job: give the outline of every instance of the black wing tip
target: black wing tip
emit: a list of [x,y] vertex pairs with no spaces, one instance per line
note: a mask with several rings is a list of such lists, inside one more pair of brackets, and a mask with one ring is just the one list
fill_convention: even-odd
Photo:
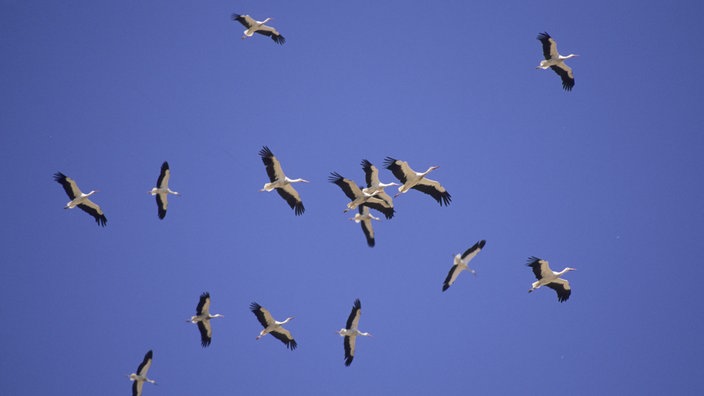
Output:
[[395,213],[395,208],[389,208],[389,209],[382,212],[384,214],[386,219],[389,220],[393,218]]
[[353,360],[353,357],[346,357],[345,360],[345,366],[348,367],[350,366]]
[[538,263],[541,259],[539,258],[534,256],[530,256],[527,261],[527,266],[533,266]]
[[397,160],[397,159],[387,156],[384,160],[384,166],[388,169],[390,169],[391,165],[392,167]]
[[373,164],[369,161],[367,159],[363,159],[361,162],[361,166],[366,169],[367,168],[371,168],[372,165],[373,167]]
[[243,15],[235,13],[233,13],[231,17],[232,17],[232,21],[233,20],[239,21],[242,17],[243,19]]
[[375,245],[375,240],[373,239],[367,239],[367,243],[368,247],[373,248]]
[[161,169],[163,170],[167,170],[169,169],[169,165],[167,161],[164,161],[162,164]]
[[60,183],[61,183],[66,180],[67,176],[61,172],[56,172],[53,176],[54,180]]
[[483,249],[486,243],[486,240],[480,240],[477,244],[478,248],[482,249],[482,247]]
[[208,347],[211,343],[211,339],[207,339],[203,338],[205,339],[201,339],[201,345],[203,348]]
[[285,36],[273,34],[271,35],[273,41],[278,44],[281,45],[285,44],[286,40],[284,37]]
[[252,302],[249,307],[249,309],[253,312],[258,312],[262,307],[262,306],[255,302]]
[[286,347],[292,351],[296,349],[298,345],[296,341],[294,339],[290,339],[292,340],[286,342]]
[[449,206],[449,205],[451,202],[451,195],[449,194],[450,193],[446,191],[442,193],[441,193],[439,197],[437,199],[438,203],[442,206]]
[[200,296],[200,298],[209,298],[210,296],[209,292],[205,291],[207,292],[203,292]]
[[303,206],[302,202],[297,202],[294,207],[294,211],[296,216],[300,216],[300,215],[304,214],[305,210],[304,206]]
[[99,226],[105,227],[107,222],[105,215],[101,215],[96,217],[96,224],[97,222]]
[[274,155],[272,151],[267,147],[269,146],[263,146],[263,148],[259,151],[259,155],[264,158],[273,157]]
[[166,215],[166,211],[160,210],[158,210],[158,218],[162,220],[164,219]]
[[444,283],[443,286],[442,291],[444,292],[448,289],[449,289],[450,286],[446,283]]
[[145,355],[145,359],[152,359],[153,355],[153,351],[151,350],[149,350]]
[[574,81],[566,81],[568,82],[563,82],[563,84],[562,85],[564,90],[570,92],[573,88],[575,84]]
[[543,32],[538,34],[537,39],[541,41],[550,39],[551,37],[547,32]]
[[356,298],[353,304],[353,308],[356,309],[361,309],[361,302],[359,298]]
[[336,183],[344,179],[344,177],[337,172],[330,172],[330,177],[329,175],[328,180],[332,183]]

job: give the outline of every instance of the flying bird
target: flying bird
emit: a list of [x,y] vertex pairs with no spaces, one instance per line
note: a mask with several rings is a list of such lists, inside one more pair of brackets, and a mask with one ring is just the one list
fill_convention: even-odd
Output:
[[405,193],[411,189],[415,189],[431,196],[441,205],[449,206],[451,200],[451,196],[439,182],[426,178],[426,175],[440,166],[431,166],[424,172],[417,172],[410,168],[407,162],[395,159],[390,157],[386,157],[384,164],[403,185],[398,188],[398,192],[395,196]]
[[361,205],[357,207],[359,211],[354,217],[349,219],[361,225],[362,230],[366,238],[369,247],[375,247],[375,242],[374,231],[372,227],[372,220],[380,221],[380,218],[374,216],[370,213],[369,208],[365,205]]
[[398,186],[398,183],[393,182],[389,183],[384,183],[380,182],[378,169],[371,163],[365,159],[360,162],[365,173],[365,179],[367,187],[362,190],[364,193],[373,194],[377,197],[387,202],[393,208],[393,202],[391,197],[384,190],[385,187]]
[[296,179],[289,179],[284,173],[278,160],[267,146],[264,146],[259,153],[266,168],[267,173],[271,183],[266,183],[260,191],[264,191],[269,192],[275,189],[278,193],[289,205],[293,209],[296,215],[300,215],[304,213],[305,209],[299,194],[290,183],[303,182],[308,183],[308,181],[300,178]]
[[86,194],[81,191],[74,180],[60,172],[54,173],[54,180],[61,184],[71,201],[67,203],[64,209],[72,209],[77,207],[94,217],[99,226],[105,226],[107,221],[105,216],[99,205],[96,204],[88,198],[99,190],[93,190]]
[[343,192],[351,201],[347,205],[347,207],[344,212],[355,209],[360,205],[364,205],[379,211],[384,214],[387,219],[391,219],[394,215],[395,209],[382,199],[375,197],[375,194],[364,193],[360,187],[353,181],[342,176],[336,172],[331,172],[329,179],[330,182],[335,184],[340,187]]
[[571,296],[571,289],[568,281],[560,278],[561,276],[570,271],[574,271],[574,268],[567,267],[559,272],[553,272],[549,266],[548,261],[535,257],[530,257],[527,265],[531,267],[537,279],[532,285],[528,292],[530,292],[543,286],[546,286],[556,291],[559,302],[564,302]]
[[275,320],[271,315],[268,310],[264,308],[257,303],[255,302],[250,304],[250,309],[264,328],[256,338],[257,340],[269,333],[276,338],[285,344],[288,349],[293,350],[297,348],[297,343],[294,339],[289,331],[281,326],[283,326],[295,317],[289,317],[281,322]]
[[486,241],[485,240],[481,240],[461,254],[457,254],[454,258],[453,265],[444,281],[442,291],[446,291],[455,281],[459,275],[461,271],[466,270],[470,272],[474,275],[476,275],[476,271],[468,267],[468,263],[478,254],[485,245]]
[[147,373],[152,363],[152,358],[153,354],[151,349],[145,355],[143,360],[139,366],[136,372],[129,375],[130,380],[133,381],[132,388],[132,396],[141,396],[144,382],[148,382],[156,385],[156,381],[148,378]]
[[371,334],[367,332],[362,332],[358,329],[358,325],[361,314],[361,303],[359,299],[355,299],[353,306],[346,323],[346,327],[339,330],[338,334],[344,337],[345,366],[350,366],[354,358],[355,353],[356,337],[359,336],[371,336]]
[[156,186],[149,192],[152,196],[156,195],[156,199],[158,210],[158,217],[163,220],[165,217],[168,205],[168,195],[172,194],[180,197],[180,193],[170,190],[168,184],[170,177],[170,171],[168,162],[164,161],[161,167],[160,175],[157,180]]
[[264,25],[274,18],[267,18],[263,21],[257,21],[248,15],[232,14],[232,19],[241,23],[246,29],[243,34],[242,39],[249,37],[256,33],[271,37],[274,42],[281,45],[285,44],[285,39],[275,28]]
[[201,294],[199,302],[196,309],[196,315],[191,317],[187,322],[196,323],[201,336],[201,343],[202,347],[206,347],[210,345],[212,337],[212,327],[209,319],[223,317],[225,316],[219,314],[211,315],[209,311],[210,301],[210,296],[208,292],[205,292]]
[[563,89],[567,91],[571,91],[575,84],[575,82],[572,70],[569,66],[564,63],[565,60],[578,56],[575,54],[570,54],[566,56],[563,56],[558,53],[557,44],[547,32],[538,34],[537,38],[542,44],[545,60],[542,60],[536,68],[545,69],[550,68],[556,72],[561,77],[562,81]]

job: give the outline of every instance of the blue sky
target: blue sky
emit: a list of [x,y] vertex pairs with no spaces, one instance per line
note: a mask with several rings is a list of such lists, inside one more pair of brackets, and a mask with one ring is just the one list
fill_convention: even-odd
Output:
[[[704,219],[702,83],[695,72],[702,59],[702,2],[512,1],[367,2],[213,1],[52,2],[0,0],[0,161],[4,182],[0,287],[5,325],[0,328],[0,395],[124,395],[131,391],[128,378],[149,348],[155,351],[150,374],[160,385],[145,384],[144,395],[305,394],[561,394],[696,394],[704,392],[701,380],[704,323],[698,290],[704,271],[700,261]],[[360,230],[343,211],[347,198],[326,178],[331,170],[362,183],[361,159],[380,166],[387,155],[408,161],[417,171],[439,164],[433,175],[453,196],[448,208],[413,190],[395,200],[397,217],[375,223],[376,247],[369,249]],[[278,156],[288,176],[312,181],[298,187],[307,211],[298,218],[276,194],[256,192],[268,180],[257,151],[266,144]],[[534,279],[524,261],[533,255],[549,260],[553,268],[576,267],[568,276],[574,290],[569,301],[560,304],[550,289],[526,293]],[[557,40],[560,52],[582,55],[571,61],[577,86],[567,94],[552,71],[535,70],[542,53],[536,35],[545,30]],[[109,219],[103,230],[83,212],[62,210],[68,198],[51,177],[58,170],[75,179],[84,191],[101,190],[94,197]],[[296,317],[288,326],[300,345],[293,353],[272,337],[254,340],[261,328],[247,307],[255,300],[279,318]],[[359,340],[354,364],[344,367],[342,340],[334,332],[344,325],[355,297],[362,300],[361,329],[376,336]],[[202,349],[195,325],[186,324],[204,290],[212,295],[211,311],[226,316],[215,320],[212,346]],[[482,238],[488,243],[473,262],[477,278],[464,273],[445,294],[440,289],[454,256]],[[240,40],[243,27],[229,19],[233,12],[271,21],[288,40],[282,47],[261,36]],[[171,188],[184,194],[171,200],[167,218],[160,222],[151,190],[164,160],[171,164]],[[382,169],[382,182],[394,179]],[[672,65],[677,56],[688,66]]]

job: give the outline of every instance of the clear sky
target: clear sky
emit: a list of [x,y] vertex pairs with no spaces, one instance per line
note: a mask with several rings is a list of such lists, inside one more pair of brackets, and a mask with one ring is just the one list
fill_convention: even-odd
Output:
[[[0,0],[0,167],[3,171],[0,272],[3,325],[0,329],[0,395],[128,395],[129,379],[147,350],[155,351],[150,376],[160,384],[144,386],[144,395],[272,395],[509,394],[704,394],[704,317],[701,312],[702,246],[704,239],[704,115],[701,77],[704,4],[700,1],[360,1],[40,1]],[[415,190],[396,199],[396,218],[375,223],[376,248],[367,247],[361,230],[343,212],[347,199],[327,178],[331,170],[363,183],[362,158],[381,166],[386,155],[405,160],[418,171],[440,165],[432,174],[453,196],[448,208]],[[257,192],[268,179],[257,152],[266,144],[278,156],[288,176],[312,181],[297,186],[307,210],[298,218],[276,194]],[[526,293],[535,278],[524,262],[533,255],[549,260],[555,271],[570,265],[571,299],[559,304],[552,289]],[[555,72],[534,69],[543,56],[536,35],[544,30],[554,37],[562,54],[578,53],[571,61],[577,86],[565,93]],[[51,176],[58,170],[75,179],[84,191],[101,190],[93,197],[108,217],[105,229],[80,210],[62,210],[68,198]],[[271,336],[255,341],[261,327],[247,307],[255,300],[280,319],[296,316],[288,326],[300,346],[292,353]],[[345,368],[341,338],[334,332],[343,326],[355,297],[364,305],[359,327],[375,336],[358,340],[356,359]],[[212,346],[202,349],[196,326],[186,323],[204,290],[212,295],[211,312],[226,315],[215,321]],[[488,243],[473,262],[477,277],[464,273],[446,293],[440,290],[454,256],[482,238]],[[288,40],[282,47],[262,35],[241,41],[243,27],[229,18],[235,12],[271,21]],[[164,160],[171,164],[171,188],[183,194],[172,198],[166,219],[159,220],[151,190]],[[393,181],[391,173],[382,169],[381,181]]]

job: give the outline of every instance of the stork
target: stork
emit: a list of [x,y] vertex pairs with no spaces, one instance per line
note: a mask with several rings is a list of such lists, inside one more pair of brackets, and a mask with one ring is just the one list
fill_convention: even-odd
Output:
[[359,299],[355,299],[353,306],[346,323],[346,327],[341,329],[337,333],[344,338],[345,362],[345,366],[350,366],[354,358],[355,353],[356,337],[359,336],[373,336],[367,332],[362,332],[358,329],[358,325],[361,314],[361,303]]
[[267,173],[271,182],[266,184],[258,191],[262,192],[264,191],[269,192],[275,189],[278,193],[289,205],[294,211],[296,216],[304,213],[305,209],[299,194],[291,185],[291,183],[303,182],[308,183],[308,181],[300,178],[296,179],[289,179],[284,173],[278,160],[267,146],[264,146],[259,153],[266,168]]
[[380,182],[378,169],[371,163],[365,159],[360,162],[365,173],[365,179],[367,187],[362,190],[364,193],[373,194],[377,197],[387,202],[393,208],[393,202],[391,197],[384,190],[385,187],[398,186],[399,184],[395,182],[385,183]]
[[105,227],[107,220],[100,207],[88,198],[99,190],[93,190],[86,194],[81,191],[74,180],[60,172],[54,173],[54,180],[60,183],[71,200],[65,205],[64,209],[71,209],[78,207],[82,210],[91,215],[99,225]]
[[168,195],[172,194],[176,196],[180,196],[180,193],[173,191],[167,186],[170,178],[170,169],[167,161],[164,161],[161,167],[160,175],[157,180],[156,186],[149,192],[152,196],[156,195],[156,199],[158,210],[158,217],[163,220],[165,217],[168,205]]
[[285,344],[288,349],[293,350],[297,348],[297,343],[294,339],[289,331],[281,326],[283,326],[295,317],[288,317],[283,321],[279,322],[274,319],[268,310],[261,306],[255,302],[250,303],[250,309],[264,328],[256,338],[257,340],[269,333],[276,338]]
[[285,44],[285,39],[275,28],[264,25],[274,18],[267,18],[263,21],[257,21],[248,15],[232,14],[232,19],[241,23],[246,29],[243,34],[242,39],[249,37],[256,33],[271,37],[274,42],[281,45]]
[[431,196],[441,205],[449,206],[451,200],[451,196],[439,182],[426,178],[426,175],[440,166],[431,166],[424,172],[417,172],[410,168],[407,162],[395,159],[390,157],[386,157],[384,164],[403,185],[399,186],[398,192],[395,197],[410,190],[412,188],[422,192]]
[[464,269],[470,272],[474,275],[476,275],[476,271],[468,267],[468,263],[478,254],[485,245],[486,241],[485,240],[481,240],[468,249],[464,253],[455,255],[453,265],[444,281],[442,291],[446,291],[455,281],[459,275]]
[[561,276],[570,271],[574,271],[574,268],[567,267],[559,272],[553,272],[549,266],[548,261],[535,257],[529,257],[527,265],[532,268],[533,272],[537,279],[532,285],[528,292],[530,292],[543,286],[546,286],[556,291],[559,302],[563,302],[570,298],[571,290],[568,280],[561,279]]
[[208,292],[205,292],[201,294],[199,302],[196,309],[196,315],[192,316],[187,322],[196,323],[201,336],[201,343],[202,347],[206,347],[210,345],[212,337],[212,328],[210,323],[210,319],[224,317],[223,315],[219,314],[211,315],[209,311],[210,301],[210,296]]
[[129,375],[130,380],[133,381],[132,388],[132,396],[141,396],[144,382],[148,382],[156,385],[156,381],[147,377],[147,373],[152,363],[152,358],[153,354],[151,349],[145,355],[143,360],[139,366],[136,372]]
[[355,223],[361,224],[361,227],[365,236],[369,247],[375,247],[375,242],[374,231],[372,227],[372,220],[380,221],[380,218],[374,216],[370,213],[369,208],[365,205],[359,205],[358,208],[359,212],[354,217],[349,219],[355,221]]
[[563,56],[558,53],[557,44],[547,32],[538,33],[537,39],[542,43],[544,58],[536,68],[545,69],[550,68],[556,72],[561,77],[562,81],[563,89],[567,91],[571,91],[575,84],[575,82],[572,70],[569,66],[564,63],[565,60],[579,56],[575,54],[570,54],[566,56]]
[[345,194],[351,201],[343,212],[355,209],[360,205],[364,205],[383,213],[387,219],[391,219],[394,216],[395,210],[389,203],[375,196],[375,194],[364,193],[362,189],[353,181],[342,176],[336,172],[330,172],[329,181],[339,186]]

